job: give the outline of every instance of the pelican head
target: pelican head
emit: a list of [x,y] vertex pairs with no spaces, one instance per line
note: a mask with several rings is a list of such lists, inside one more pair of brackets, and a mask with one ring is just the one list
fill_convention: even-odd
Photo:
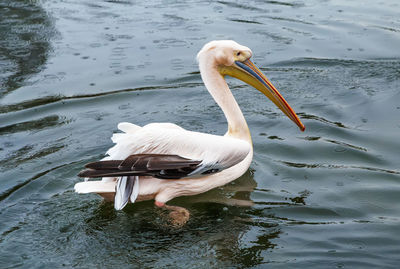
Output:
[[[299,127],[301,131],[305,131],[305,127],[294,111],[279,92],[262,72],[254,65],[250,59],[252,56],[252,52],[248,47],[241,45],[234,41],[230,40],[219,40],[207,43],[200,51],[197,56],[201,71],[208,69],[219,72],[223,77],[227,75],[241,80],[257,89],[270,99],[275,105]],[[207,78],[203,77],[203,79],[207,86]]]

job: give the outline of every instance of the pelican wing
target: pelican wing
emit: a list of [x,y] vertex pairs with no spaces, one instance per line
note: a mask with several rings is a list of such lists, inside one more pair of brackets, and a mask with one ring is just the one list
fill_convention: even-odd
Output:
[[187,176],[198,168],[201,161],[186,159],[177,155],[155,154],[138,154],[129,156],[124,160],[120,160],[102,161],[90,163],[84,167],[88,168],[80,172],[79,176],[92,178],[93,177],[112,177],[143,176],[151,176],[163,179],[179,179]]
[[250,144],[245,141],[226,136],[220,136],[188,131],[172,124],[154,123],[141,128],[128,128],[130,124],[122,123],[118,127],[126,133],[116,133],[112,139],[117,144],[106,153],[110,155],[101,161],[87,164],[85,169],[78,176],[87,177],[110,177],[133,176],[151,176],[163,179],[177,179],[189,177],[198,177],[202,175],[214,173],[224,170],[242,161],[247,155],[251,148]]

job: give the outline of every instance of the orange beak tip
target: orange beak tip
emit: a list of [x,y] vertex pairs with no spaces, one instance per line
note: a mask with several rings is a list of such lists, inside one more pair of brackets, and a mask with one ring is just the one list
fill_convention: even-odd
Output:
[[306,128],[304,124],[299,120],[296,122],[296,124],[299,128],[301,132],[304,132]]

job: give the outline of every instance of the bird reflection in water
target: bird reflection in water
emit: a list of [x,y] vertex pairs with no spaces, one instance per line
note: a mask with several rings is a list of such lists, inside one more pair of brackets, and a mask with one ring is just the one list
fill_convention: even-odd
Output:
[[[165,221],[162,215],[162,211],[155,211],[151,201],[143,202],[139,205],[129,204],[124,208],[123,212],[115,211],[111,202],[102,202],[86,220],[87,226],[87,233],[109,240],[120,242],[116,247],[123,249],[135,257],[144,256],[148,253],[158,251],[162,257],[171,256],[178,260],[177,254],[186,257],[196,251],[196,260],[202,256],[222,266],[239,265],[247,267],[265,263],[263,253],[277,246],[272,240],[278,238],[281,232],[278,221],[272,217],[266,223],[264,217],[265,213],[263,209],[253,208],[254,203],[250,196],[257,184],[254,178],[254,171],[250,168],[245,174],[232,183],[199,195],[174,199],[173,204],[190,209],[191,217],[187,224],[179,227]],[[93,244],[105,244],[98,238],[99,242],[94,239]]]

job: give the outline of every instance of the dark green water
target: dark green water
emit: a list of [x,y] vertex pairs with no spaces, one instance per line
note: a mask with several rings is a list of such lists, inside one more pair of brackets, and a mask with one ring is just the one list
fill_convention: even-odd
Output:
[[[398,268],[400,257],[400,5],[397,0],[383,1],[209,1],[94,1],[87,0],[36,1],[2,0],[0,8],[0,268],[219,268],[223,267],[242,268]],[[265,72],[298,113],[307,128],[304,134],[257,91],[235,80],[229,82],[250,126],[254,143],[254,160],[248,173],[231,184],[198,196],[175,199],[169,203],[189,208],[192,220],[179,230],[168,227],[163,215],[149,202],[133,204],[119,213],[95,195],[74,194],[73,185],[81,180],[76,175],[86,162],[99,159],[112,144],[110,138],[118,122],[128,121],[141,125],[155,121],[170,121],[192,130],[223,134],[227,126],[222,113],[203,87],[194,56],[204,43],[214,39],[233,39],[253,49],[255,63]]]

